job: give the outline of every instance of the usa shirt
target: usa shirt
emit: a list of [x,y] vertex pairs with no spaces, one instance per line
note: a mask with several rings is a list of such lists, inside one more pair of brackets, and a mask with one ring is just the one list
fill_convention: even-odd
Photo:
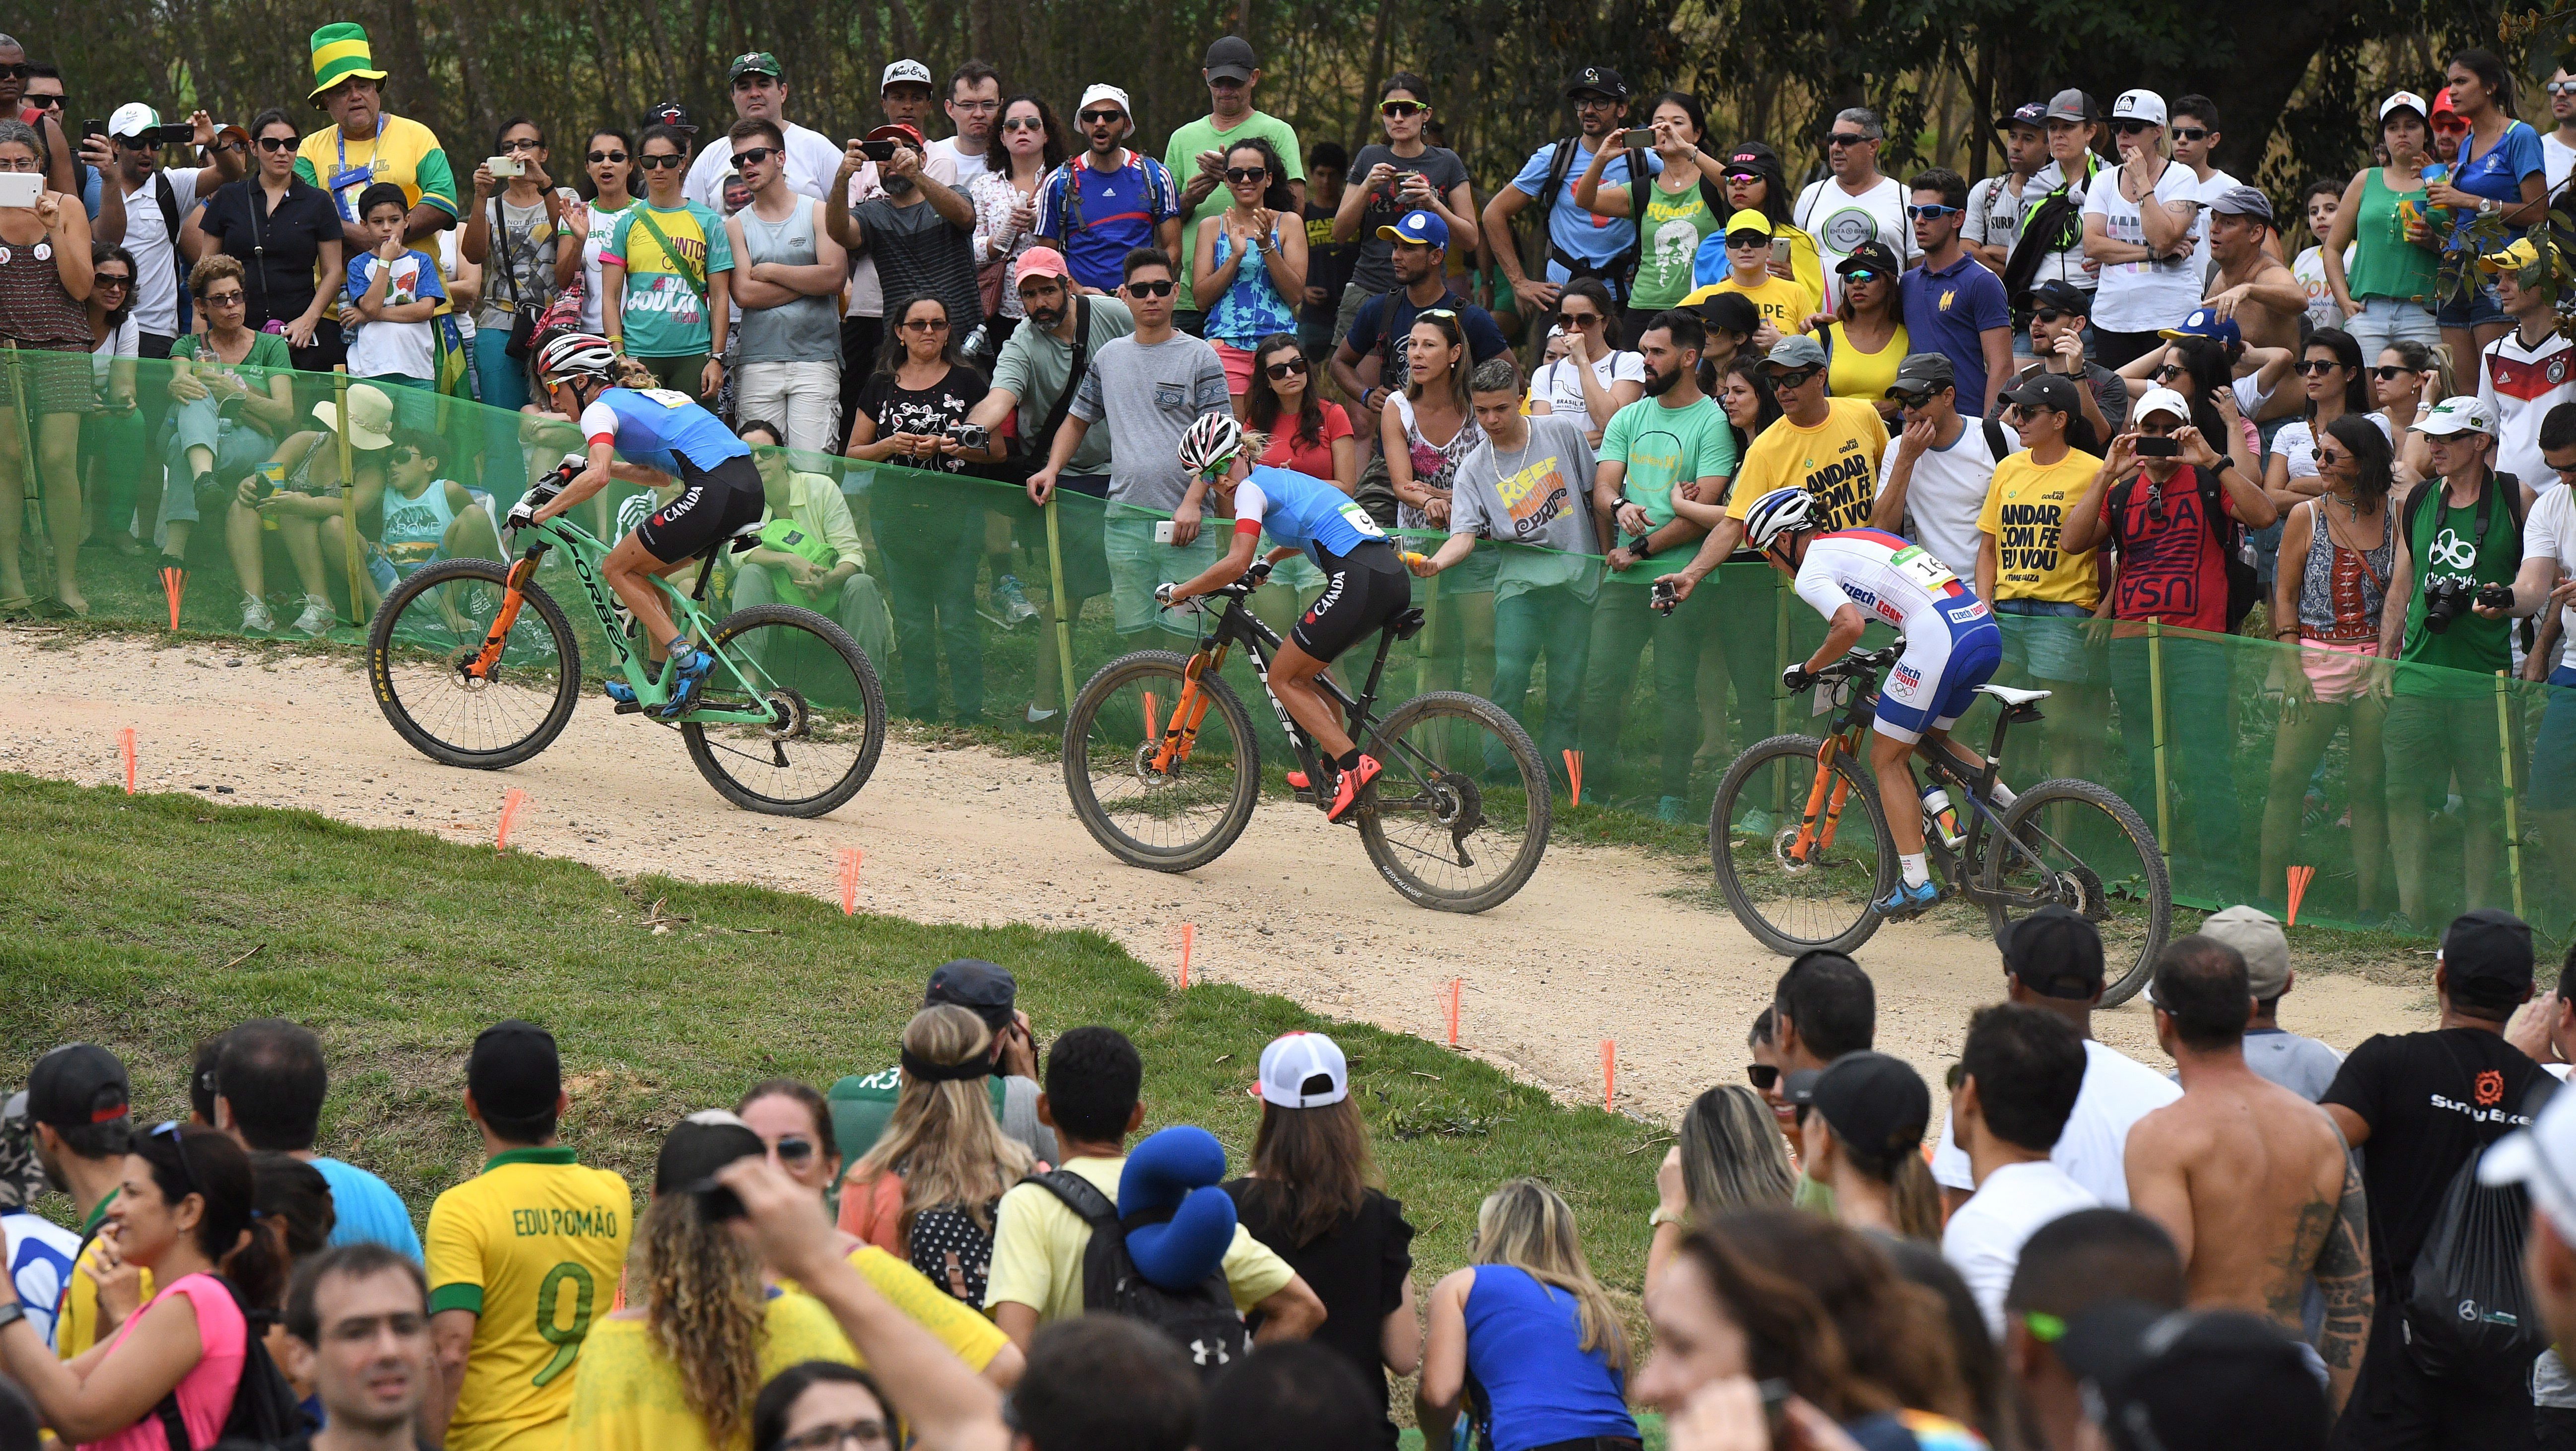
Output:
[[1110,292],[1123,284],[1123,259],[1133,248],[1156,244],[1158,224],[1181,215],[1180,193],[1162,162],[1122,149],[1117,169],[1105,171],[1093,167],[1088,153],[1069,160],[1052,172],[1041,186],[1036,236],[1062,239],[1069,272],[1084,286]]

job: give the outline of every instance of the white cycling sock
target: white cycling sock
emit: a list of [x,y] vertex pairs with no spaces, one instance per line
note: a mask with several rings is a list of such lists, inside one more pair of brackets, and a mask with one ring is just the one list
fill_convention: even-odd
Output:
[[1899,855],[1904,884],[1909,887],[1918,887],[1928,884],[1928,871],[1925,854],[1921,853]]

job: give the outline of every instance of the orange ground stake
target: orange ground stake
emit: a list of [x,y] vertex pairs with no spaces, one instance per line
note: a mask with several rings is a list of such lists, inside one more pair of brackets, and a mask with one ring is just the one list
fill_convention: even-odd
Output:
[[863,855],[859,848],[848,848],[841,851],[839,857],[839,883],[844,916],[854,915],[856,894]]
[[1570,789],[1570,805],[1579,807],[1582,781],[1582,753],[1568,747],[1562,753],[1569,777]]
[[496,853],[506,851],[509,834],[515,818],[526,802],[527,794],[523,789],[514,787],[507,792],[500,816],[496,836]]
[[125,780],[125,788],[128,795],[135,794],[137,769],[136,736],[134,728],[130,727],[121,728],[119,738],[120,750]]
[[2287,868],[2287,924],[2294,926],[2306,891],[2315,874],[2315,867],[2294,865]]
[[1179,987],[1185,991],[1190,985],[1190,964],[1194,946],[1195,930],[1194,923],[1179,923],[1178,934]]
[[1615,1040],[1605,1039],[1601,1041],[1601,1055],[1605,1110],[1611,1110],[1615,1094],[1615,1075],[1616,1057]]
[[1458,1045],[1460,1021],[1462,978],[1453,978],[1447,983],[1445,994],[1445,1022],[1447,1046],[1454,1048]]
[[185,570],[177,567],[163,567],[159,572],[169,610],[170,629],[175,632],[179,626],[185,582]]

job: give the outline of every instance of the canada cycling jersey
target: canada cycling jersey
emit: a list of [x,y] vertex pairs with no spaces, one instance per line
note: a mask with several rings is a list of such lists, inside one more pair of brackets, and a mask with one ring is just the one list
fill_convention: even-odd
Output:
[[1333,484],[1292,470],[1256,465],[1235,493],[1237,532],[1265,531],[1278,543],[1300,548],[1329,569],[1331,557],[1346,556],[1366,542],[1384,542],[1383,532],[1363,507]]
[[1876,730],[1893,739],[1916,742],[1926,730],[1946,730],[1973,702],[1976,688],[1990,679],[2001,659],[2001,636],[1988,607],[1939,558],[1893,534],[1865,528],[1811,536],[1796,575],[1795,592],[1830,620],[1847,602],[1901,631],[1908,645],[1883,682],[1875,717]]
[[698,472],[709,472],[729,458],[748,458],[752,451],[717,418],[686,395],[673,390],[611,388],[602,392],[580,417],[582,435],[591,443],[608,442],[626,459],[682,478],[684,462]]

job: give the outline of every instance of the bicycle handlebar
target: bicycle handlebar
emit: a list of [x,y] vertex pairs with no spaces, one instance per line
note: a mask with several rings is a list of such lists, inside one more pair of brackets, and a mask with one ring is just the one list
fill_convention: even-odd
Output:
[[1903,654],[1907,644],[1905,637],[1899,636],[1888,645],[1876,651],[1863,652],[1857,650],[1813,673],[1814,679],[1823,680],[1848,678],[1867,670],[1883,668],[1891,664]]

